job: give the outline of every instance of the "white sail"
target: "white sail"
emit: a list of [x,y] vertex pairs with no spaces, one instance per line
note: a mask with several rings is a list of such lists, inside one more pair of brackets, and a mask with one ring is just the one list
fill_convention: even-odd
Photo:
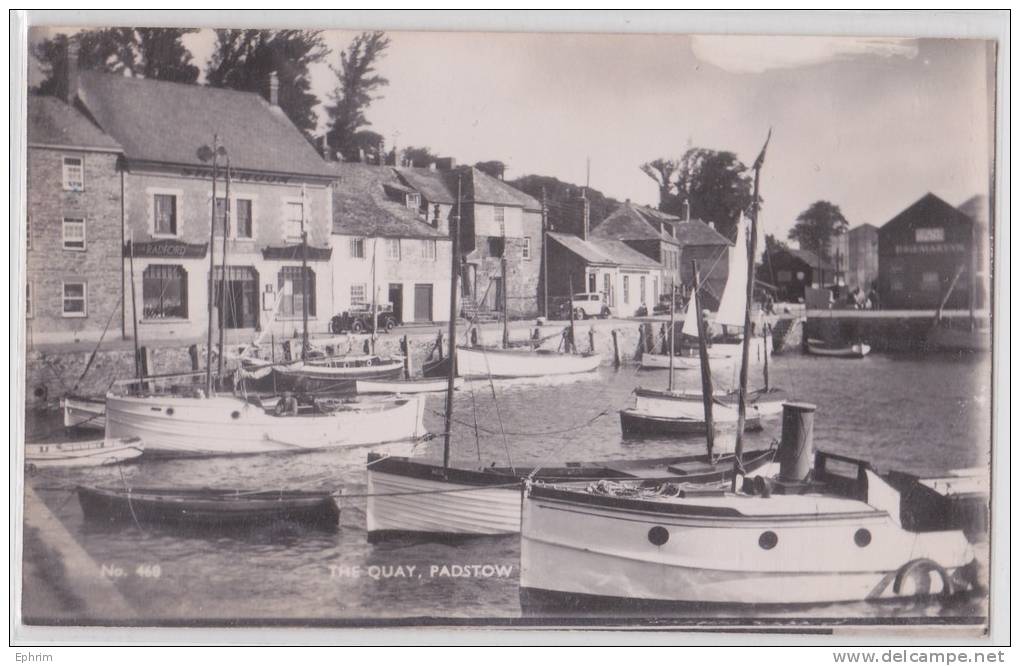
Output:
[[699,314],[697,310],[696,299],[693,292],[688,301],[688,305],[686,311],[681,330],[685,334],[694,337],[699,336],[698,325],[698,319]]
[[748,279],[747,250],[748,246],[747,239],[747,218],[742,214],[737,227],[737,235],[735,244],[730,253],[729,260],[727,281],[715,320],[716,324],[743,327],[745,320],[747,277]]

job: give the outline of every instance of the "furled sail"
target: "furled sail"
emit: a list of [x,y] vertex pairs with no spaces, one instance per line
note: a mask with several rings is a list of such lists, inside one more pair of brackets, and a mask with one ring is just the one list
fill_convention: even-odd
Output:
[[721,299],[719,309],[715,319],[716,324],[722,325],[743,327],[745,320],[747,277],[748,266],[747,261],[748,244],[747,239],[748,223],[746,217],[742,214],[738,224],[736,242],[729,255],[728,274],[727,282]]

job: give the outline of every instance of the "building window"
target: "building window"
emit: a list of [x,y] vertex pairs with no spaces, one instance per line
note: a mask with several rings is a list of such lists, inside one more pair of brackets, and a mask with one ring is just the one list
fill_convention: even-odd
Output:
[[610,306],[614,305],[613,301],[611,283],[611,277],[609,273],[605,273],[603,276],[603,293],[606,305]]
[[488,251],[490,257],[501,257],[504,255],[505,245],[505,239],[500,237],[490,237],[487,239]]
[[522,258],[526,260],[531,260],[531,237],[524,237],[524,243],[522,251]]
[[307,293],[305,291],[305,280],[302,280],[302,268],[298,266],[286,266],[281,269],[278,278],[278,287],[282,295],[279,313],[284,316],[302,316],[304,311],[304,303],[307,298],[309,316],[315,316],[316,306],[315,291],[315,275],[313,270],[307,267],[306,271]]
[[938,290],[940,287],[940,276],[938,272],[923,272],[921,276],[921,288],[925,290]]
[[595,293],[597,288],[597,275],[594,273],[590,273],[588,276],[588,286],[587,291],[590,293]]
[[646,304],[646,277],[642,275],[639,279],[640,299],[641,304]]
[[29,281],[26,285],[26,318],[32,318],[34,314],[33,308],[32,293],[32,285]]
[[83,281],[76,281],[74,282],[64,282],[62,286],[62,313],[64,317],[87,317],[87,284]]
[[629,281],[629,276],[623,276],[623,300],[624,304],[630,304]]
[[920,243],[945,242],[945,232],[943,227],[934,227],[932,228],[919,228],[915,229],[915,242]]
[[154,194],[153,204],[154,218],[154,234],[176,236],[178,232],[178,222],[177,199],[176,195],[172,194]]
[[228,215],[227,199],[218,197],[217,196],[215,208],[215,222],[214,233],[216,237],[229,237],[230,233]]
[[437,241],[435,240],[426,239],[422,241],[422,259],[435,261],[437,256]]
[[75,250],[82,251],[86,249],[86,239],[85,220],[81,218],[64,218],[62,228],[63,249],[68,250]]
[[188,319],[188,306],[187,273],[183,267],[176,265],[150,265],[143,272],[143,320]]
[[400,250],[400,238],[388,238],[386,241],[386,257],[388,260],[399,261],[401,257]]
[[83,158],[79,157],[64,157],[62,174],[63,186],[64,190],[80,192],[84,190],[84,171]]
[[657,303],[659,295],[659,283],[657,277],[653,277],[653,282],[652,301]]
[[356,258],[361,259],[365,258],[365,238],[351,238],[349,241],[349,253],[351,258]]
[[421,199],[419,193],[407,193],[405,199],[405,206],[410,209],[418,209],[421,204]]
[[253,227],[252,200],[248,199],[235,199],[235,217],[237,228],[237,238],[248,239],[253,238]]
[[289,242],[302,242],[302,236],[304,213],[304,207],[302,202],[287,202],[285,205],[285,226],[286,240]]
[[501,206],[496,206],[494,209],[494,219],[499,229],[501,237],[506,235],[505,222],[505,209]]
[[367,290],[365,283],[359,284],[352,284],[350,288],[350,299],[351,307],[362,306],[367,304],[366,294]]

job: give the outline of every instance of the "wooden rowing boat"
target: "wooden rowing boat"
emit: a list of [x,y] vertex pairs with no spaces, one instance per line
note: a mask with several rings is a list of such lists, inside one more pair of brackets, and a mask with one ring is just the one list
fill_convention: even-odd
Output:
[[60,403],[63,411],[64,426],[68,428],[83,428],[101,430],[105,430],[105,398],[73,395],[68,395],[61,399]]
[[285,490],[253,491],[230,489],[196,488],[122,488],[78,486],[77,493],[86,520],[113,523],[135,522],[142,524],[204,528],[213,527],[255,528],[281,522],[290,522],[336,530],[340,513],[335,494],[330,492]]
[[126,438],[54,443],[30,443],[25,445],[25,464],[31,468],[66,467],[79,467],[96,466],[113,464],[136,458],[143,453],[144,447],[140,437],[126,437]]
[[867,355],[871,350],[870,346],[862,343],[842,344],[830,344],[820,340],[814,339],[807,339],[807,352],[813,355],[839,358],[860,359]]

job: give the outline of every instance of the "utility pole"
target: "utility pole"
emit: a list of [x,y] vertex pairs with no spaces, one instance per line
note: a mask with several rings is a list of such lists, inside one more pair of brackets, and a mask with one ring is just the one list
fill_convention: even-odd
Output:
[[544,319],[548,322],[549,314],[549,292],[548,288],[549,274],[549,269],[547,253],[548,241],[548,214],[546,189],[543,185],[541,202],[542,208],[542,255],[543,293],[543,307]]

